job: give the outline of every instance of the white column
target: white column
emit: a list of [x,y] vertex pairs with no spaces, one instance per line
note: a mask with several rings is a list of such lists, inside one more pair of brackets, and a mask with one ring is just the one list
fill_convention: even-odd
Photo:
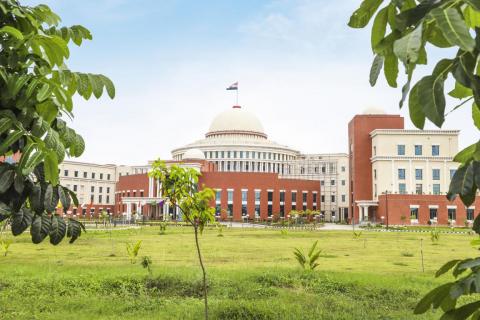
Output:
[[358,222],[359,224],[363,219],[363,206],[359,205],[357,205],[359,209]]
[[153,197],[154,184],[154,180],[153,177],[149,177],[149,188],[148,195],[150,198]]

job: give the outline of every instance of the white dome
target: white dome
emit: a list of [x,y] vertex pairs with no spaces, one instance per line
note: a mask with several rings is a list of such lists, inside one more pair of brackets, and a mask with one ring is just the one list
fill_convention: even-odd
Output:
[[375,107],[367,107],[363,112],[364,115],[378,115],[385,114],[385,111],[383,109]]
[[186,151],[183,156],[182,159],[187,160],[205,160],[205,156],[203,152],[201,150],[194,148]]
[[244,110],[239,106],[235,106],[231,109],[223,112],[217,115],[212,122],[210,126],[209,131],[207,135],[212,133],[219,132],[251,132],[260,134],[265,135],[263,126],[259,119],[253,114],[249,112]]

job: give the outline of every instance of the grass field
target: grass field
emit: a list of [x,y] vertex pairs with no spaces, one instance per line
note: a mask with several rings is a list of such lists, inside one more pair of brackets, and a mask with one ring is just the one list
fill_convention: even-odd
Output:
[[[440,313],[431,313],[414,318],[411,311],[420,297],[435,285],[450,280],[449,276],[435,280],[433,274],[446,260],[476,256],[477,252],[468,243],[475,236],[442,234],[438,244],[432,244],[428,234],[363,232],[360,239],[353,239],[351,232],[318,231],[314,232],[289,231],[287,235],[282,235],[279,230],[227,229],[220,238],[216,229],[208,229],[200,239],[210,279],[209,302],[212,318],[217,319],[437,319]],[[108,232],[87,232],[73,246],[65,242],[55,248],[47,243],[32,245],[28,236],[14,238],[7,257],[0,257],[0,319],[202,319],[201,275],[194,249],[193,230],[183,227],[169,227],[165,235],[158,235],[158,229],[150,227],[136,230],[114,231],[111,238]],[[324,252],[316,272],[304,272],[298,266],[292,253],[294,247],[309,248],[317,239]],[[143,240],[139,256],[150,256],[153,261],[153,277],[138,264],[130,264],[125,247],[127,242],[132,242]],[[420,245],[422,237],[426,272],[422,272]]]

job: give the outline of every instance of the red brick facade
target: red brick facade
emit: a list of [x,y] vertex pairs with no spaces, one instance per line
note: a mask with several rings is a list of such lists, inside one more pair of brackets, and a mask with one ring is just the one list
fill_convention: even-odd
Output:
[[350,199],[350,203],[351,207],[350,212],[354,214],[355,221],[358,221],[359,213],[359,209],[354,202],[360,200],[367,200],[372,199],[372,167],[371,163],[372,151],[372,143],[370,133],[376,129],[404,129],[404,118],[397,115],[374,115],[357,115],[349,122],[348,127],[349,151],[349,174],[350,190],[351,194]]

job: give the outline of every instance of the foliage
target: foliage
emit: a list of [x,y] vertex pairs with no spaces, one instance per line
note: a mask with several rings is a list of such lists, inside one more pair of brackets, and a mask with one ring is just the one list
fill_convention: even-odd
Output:
[[151,265],[152,265],[152,261],[151,257],[147,256],[143,256],[141,262],[142,267],[146,269],[151,277],[152,274]]
[[430,231],[430,238],[432,243],[438,243],[440,239],[440,232],[436,229]]
[[224,237],[223,231],[224,229],[224,225],[220,223],[217,223],[216,225],[218,232],[217,236],[220,237]]
[[353,238],[357,240],[358,238],[359,240],[362,235],[362,232],[364,231],[357,231],[359,232],[353,231]]
[[135,264],[139,252],[141,248],[142,240],[140,240],[135,243],[136,244],[130,243],[126,243],[126,247],[127,253],[129,257],[132,264]]
[[56,213],[58,202],[66,213],[72,202],[78,207],[78,201],[74,193],[66,187],[59,185],[58,166],[66,156],[79,157],[85,149],[84,140],[78,133],[67,125],[65,118],[73,118],[73,98],[76,93],[87,100],[93,95],[97,98],[101,97],[105,88],[111,99],[115,94],[115,89],[111,81],[105,76],[70,71],[65,63],[70,54],[68,45],[72,42],[79,47],[84,40],[90,40],[92,36],[88,30],[81,26],[59,27],[60,18],[45,5],[39,5],[34,7],[24,6],[13,0],[6,0],[0,2],[0,45],[2,49],[0,55],[0,156],[20,156],[19,161],[13,164],[5,162],[0,163],[0,221],[8,219],[11,223],[13,236],[17,236],[30,228],[33,243],[41,243],[48,235],[53,246],[59,244],[66,235],[70,237],[70,243],[80,236],[83,226],[80,222],[70,219],[66,221]]
[[[387,83],[393,87],[397,86],[398,67],[399,61],[404,65],[407,76],[407,83],[403,86],[400,109],[408,96],[409,113],[412,121],[416,127],[423,129],[427,119],[438,127],[443,125],[446,115],[470,102],[473,124],[480,130],[480,68],[478,64],[480,49],[480,0],[392,0],[379,10],[383,0],[364,0],[359,9],[354,12],[348,25],[356,29],[365,27],[378,10],[372,28],[371,39],[372,49],[375,55],[370,74],[370,84],[374,86],[383,66]],[[457,301],[461,296],[480,292],[480,283],[475,279],[480,279],[480,263],[478,259],[453,260],[447,263],[437,273],[437,277],[451,270],[456,279],[467,271],[466,276],[436,288],[424,297],[417,306],[415,313],[424,313],[432,306],[444,310],[443,318],[453,319],[480,318],[480,301],[471,302],[457,307]],[[477,190],[480,186],[480,140],[460,152],[454,157],[454,161],[460,164],[451,181],[447,198],[452,202],[458,194],[466,207],[470,206],[475,200]],[[452,48],[456,50],[456,56],[442,58],[434,68],[431,74],[423,77],[410,88],[414,71],[417,65],[427,64],[426,44],[441,48]],[[449,89],[448,95],[464,101],[447,112],[445,94],[445,87],[450,76],[454,81],[454,86]],[[474,231],[480,233],[480,222],[477,216],[473,226]]]
[[1,239],[0,242],[0,247],[2,250],[4,258],[5,257],[6,257],[9,252],[9,248],[12,242],[11,240],[7,240]]
[[322,250],[320,249],[316,249],[318,242],[319,241],[315,241],[311,248],[306,256],[300,249],[296,248],[294,250],[294,255],[297,261],[303,269],[312,270],[319,266],[319,262],[318,264],[317,261],[320,257]]
[[206,224],[215,222],[215,208],[211,206],[211,202],[215,199],[215,194],[213,190],[205,187],[199,190],[198,185],[198,180],[200,173],[193,168],[183,167],[176,165],[167,166],[162,160],[156,160],[152,165],[152,169],[148,175],[160,181],[163,194],[168,200],[170,204],[180,209],[186,221],[191,224],[194,229],[195,242],[199,261],[203,276],[203,291],[205,319],[208,319],[208,296],[207,291],[208,287],[206,270],[203,261],[198,237],[199,233],[202,234]]
[[160,232],[159,233],[160,235],[164,235],[166,234],[167,224],[166,222],[160,222],[159,225]]
[[[404,65],[408,80],[402,89],[401,108],[408,95],[409,115],[416,128],[424,129],[426,118],[438,127],[442,126],[448,113],[471,101],[472,118],[475,126],[480,129],[480,69],[477,63],[480,51],[480,2],[476,0],[444,0],[438,1],[392,0],[379,10],[383,0],[364,0],[359,9],[354,12],[349,21],[349,26],[356,28],[364,28],[375,14],[371,35],[372,50],[375,55],[370,74],[370,83],[374,86],[383,66],[385,79],[391,87],[397,87],[398,67],[400,61]],[[447,197],[452,201],[458,194],[467,207],[473,203],[476,191],[480,184],[480,141],[457,153],[454,160],[461,163],[452,180]],[[457,50],[455,57],[445,57],[438,62],[430,75],[425,76],[413,85],[412,79],[415,68],[419,65],[427,64],[427,44],[440,48],[453,48]],[[448,89],[448,95],[454,98],[465,100],[450,111],[446,109],[445,86],[450,76],[454,81],[454,87]]]

